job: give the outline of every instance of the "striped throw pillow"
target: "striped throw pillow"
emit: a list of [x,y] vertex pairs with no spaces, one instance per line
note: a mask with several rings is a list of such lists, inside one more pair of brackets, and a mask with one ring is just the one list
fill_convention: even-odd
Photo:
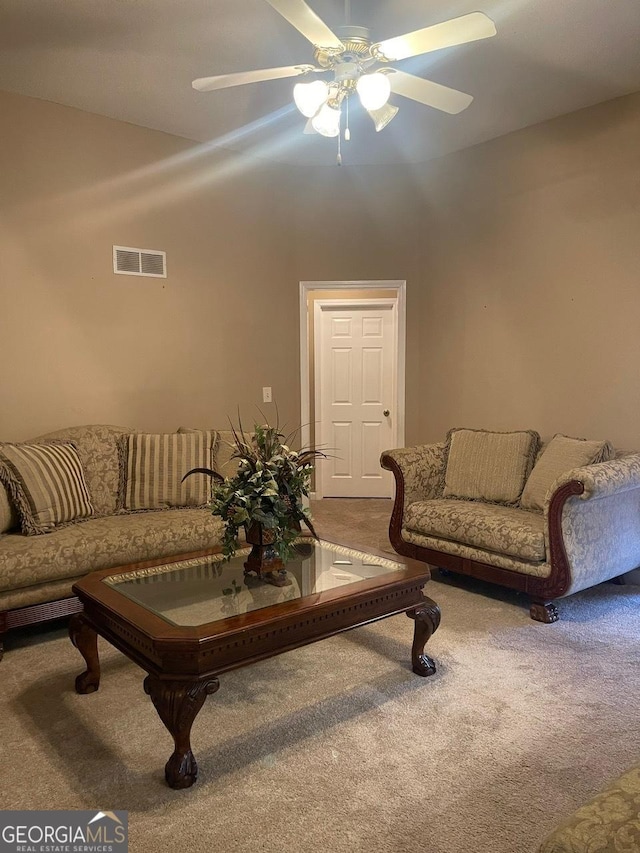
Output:
[[518,501],[532,467],[539,442],[539,434],[534,431],[494,432],[475,429],[457,428],[449,431],[447,438],[447,459],[444,480],[443,497],[490,502],[514,506]]
[[559,476],[574,468],[611,460],[615,457],[615,448],[607,441],[589,441],[560,434],[556,434],[541,454],[526,482],[520,501],[521,508],[534,511],[543,511],[548,491]]
[[[217,430],[218,440],[215,453],[214,470],[224,478],[232,478],[237,474],[239,465],[239,460],[233,456],[236,449],[234,434],[232,430]],[[178,433],[190,434],[201,430],[188,427],[179,427]],[[247,440],[251,440],[254,435],[253,431],[250,433],[245,433]]]
[[18,526],[19,519],[7,489],[0,479],[0,536]]
[[212,479],[204,474],[193,474],[182,483],[182,478],[189,470],[199,467],[212,468],[218,439],[217,432],[210,430],[184,434],[151,434],[137,433],[123,436],[119,446],[121,461],[119,499],[119,508],[127,511],[203,506],[211,500]]
[[0,443],[0,477],[10,494],[20,517],[22,532],[31,535],[50,532],[58,525],[92,516],[94,512],[78,451],[72,443],[57,441],[23,444]]

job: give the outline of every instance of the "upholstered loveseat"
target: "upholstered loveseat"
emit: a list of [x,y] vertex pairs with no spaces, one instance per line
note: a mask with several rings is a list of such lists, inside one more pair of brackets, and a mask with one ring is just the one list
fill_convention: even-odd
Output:
[[[69,614],[81,608],[78,600],[72,596],[71,588],[75,579],[91,571],[213,547],[221,540],[222,524],[204,505],[133,512],[122,507],[122,438],[137,431],[117,426],[92,425],[69,428],[34,439],[30,444],[71,443],[78,452],[92,509],[91,516],[72,523],[55,526],[40,535],[25,535],[21,529],[14,496],[4,487],[0,477],[0,658],[3,635],[12,628]],[[213,438],[208,461],[224,475],[234,472],[228,433],[209,431]]]
[[608,442],[586,442],[557,435],[545,446],[536,432],[491,433],[481,430],[451,430],[445,442],[390,450],[382,453],[381,464],[395,475],[396,491],[389,532],[391,543],[398,553],[427,562],[437,568],[494,582],[529,594],[532,619],[553,623],[559,616],[554,600],[629,572],[640,566],[640,453],[615,451]]
[[635,766],[610,784],[589,802],[579,808],[547,837],[539,849],[539,853],[629,853],[640,850],[640,766]]

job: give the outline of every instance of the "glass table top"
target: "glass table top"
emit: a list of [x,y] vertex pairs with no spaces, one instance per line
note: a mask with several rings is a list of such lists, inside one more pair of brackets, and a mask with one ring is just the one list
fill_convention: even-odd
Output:
[[244,563],[252,549],[247,547],[238,551],[231,561],[225,562],[222,555],[196,558],[105,577],[102,581],[130,599],[174,625],[194,627],[351,584],[404,570],[403,564],[331,543],[305,538],[296,543],[296,555],[286,564],[286,578],[291,582],[285,586],[275,586],[253,574],[244,574]]

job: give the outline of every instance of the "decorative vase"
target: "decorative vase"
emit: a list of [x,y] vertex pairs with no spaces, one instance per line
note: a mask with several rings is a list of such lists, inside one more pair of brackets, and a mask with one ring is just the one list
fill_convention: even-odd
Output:
[[287,577],[285,566],[276,549],[276,532],[272,529],[263,527],[261,523],[253,521],[250,525],[245,525],[246,542],[252,546],[252,550],[244,564],[245,574],[255,572],[258,577],[267,582],[277,586],[286,586],[292,583],[291,579]]

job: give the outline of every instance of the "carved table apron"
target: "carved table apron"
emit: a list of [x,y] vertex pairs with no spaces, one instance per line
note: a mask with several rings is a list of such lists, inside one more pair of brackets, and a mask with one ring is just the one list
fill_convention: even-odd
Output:
[[[196,626],[175,625],[128,598],[102,580],[136,570],[153,570],[158,566],[169,569],[173,563],[218,554],[219,548],[207,551],[92,573],[74,585],[74,591],[84,605],[84,612],[73,615],[69,628],[70,637],[86,662],[86,670],[75,679],[76,692],[83,694],[98,690],[100,678],[97,638],[98,633],[147,672],[143,686],[174,741],[174,750],[165,767],[165,778],[171,788],[185,788],[193,785],[197,776],[197,764],[190,745],[191,727],[207,696],[219,689],[219,674],[389,616],[405,612],[414,620],[414,634],[411,656],[413,671],[422,677],[435,673],[435,663],[424,651],[425,644],[440,624],[439,607],[421,591],[429,578],[429,568],[423,563],[401,558],[399,570],[318,594],[311,595]],[[382,554],[371,549],[370,555]]]

